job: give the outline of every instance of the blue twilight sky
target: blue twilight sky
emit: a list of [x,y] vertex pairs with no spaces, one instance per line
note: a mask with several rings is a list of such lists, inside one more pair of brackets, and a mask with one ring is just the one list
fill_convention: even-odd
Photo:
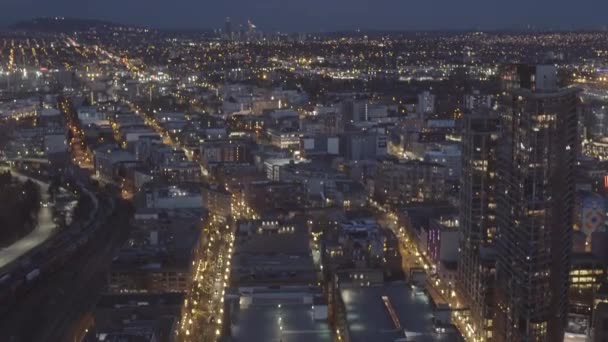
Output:
[[222,28],[226,17],[232,17],[233,27],[250,19],[263,31],[307,31],[311,32],[362,29],[391,30],[413,30],[522,28],[528,25],[544,28],[570,29],[575,28],[599,28],[608,27],[608,0],[0,0],[0,25],[10,24],[19,20],[42,16],[60,16],[99,19],[164,28]]

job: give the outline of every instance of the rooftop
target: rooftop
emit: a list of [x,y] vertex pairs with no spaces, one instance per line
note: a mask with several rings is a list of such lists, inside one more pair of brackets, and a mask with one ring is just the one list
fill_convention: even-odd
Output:
[[[315,321],[312,316],[312,310],[310,305],[300,304],[291,304],[289,305],[284,305],[279,308],[275,305],[252,305],[245,309],[239,310],[239,318],[237,323],[234,328],[233,337],[235,341],[268,341],[301,342],[331,341],[331,334],[327,323],[323,321]],[[281,321],[282,331],[279,325],[279,316]]]
[[[352,342],[365,342],[369,341],[380,342],[393,342],[397,339],[407,337],[415,341],[427,342],[436,341],[455,341],[457,340],[448,334],[441,335],[434,333],[434,327],[432,322],[433,314],[429,298],[422,292],[415,292],[404,284],[389,284],[381,287],[341,288],[340,294],[345,306],[348,328]],[[397,330],[383,299],[383,295],[387,297],[395,312],[403,331]]]
[[118,342],[129,341],[139,342],[158,341],[170,340],[175,325],[179,318],[180,308],[184,298],[184,294],[168,293],[166,294],[140,294],[118,295],[103,295],[100,300],[94,312],[95,320],[95,326],[90,329],[83,341],[114,341]]
[[325,312],[326,305],[315,301],[313,297],[317,295],[314,291],[307,288],[305,289],[285,289],[261,291],[246,296],[242,296],[237,300],[226,302],[230,308],[232,328],[232,341],[272,341],[295,342],[312,342],[331,341],[331,332],[327,323]]
[[249,285],[284,284],[308,284],[316,282],[315,271],[309,246],[307,234],[293,233],[295,234],[282,234],[262,235],[258,234],[238,237],[236,241],[235,251],[232,264],[232,283],[238,286]]

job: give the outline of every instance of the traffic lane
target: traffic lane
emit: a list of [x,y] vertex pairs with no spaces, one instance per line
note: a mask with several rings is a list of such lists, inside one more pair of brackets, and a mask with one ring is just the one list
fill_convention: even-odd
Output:
[[[42,244],[52,236],[57,226],[53,221],[51,208],[43,206],[40,206],[36,227],[28,234],[7,247],[0,250],[0,268],[5,266],[16,260],[34,248]],[[12,171],[12,175],[23,182],[30,180],[40,186],[41,201],[45,203],[49,201],[48,190],[49,186],[48,184]]]

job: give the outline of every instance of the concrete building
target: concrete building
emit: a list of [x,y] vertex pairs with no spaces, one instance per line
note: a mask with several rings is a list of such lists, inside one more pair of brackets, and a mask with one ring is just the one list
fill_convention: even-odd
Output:
[[130,153],[115,146],[102,146],[93,151],[93,160],[96,177],[105,181],[113,181],[115,177],[116,173],[115,165],[122,162],[135,162],[136,160],[134,156]]
[[458,236],[460,235],[459,228],[459,223],[457,218],[448,218],[436,219],[431,220],[429,226],[427,237],[427,254],[430,260],[436,265],[443,263],[457,263],[459,256],[458,250],[459,250]]
[[583,146],[583,153],[588,156],[594,158],[598,159],[602,161],[608,160],[608,139],[604,138],[597,139],[599,140],[594,140],[586,141]]
[[165,341],[172,341],[174,337],[174,331],[177,327],[180,317],[180,311],[185,295],[180,293],[167,293],[165,294],[105,294],[101,296],[92,313],[94,325],[87,332],[82,341],[87,342],[130,341],[152,342]]
[[374,180],[373,190],[374,196],[377,200],[400,204],[415,202],[429,202],[446,200],[445,172],[444,167],[438,164],[418,161],[392,161],[388,160],[379,163]]
[[386,155],[387,153],[388,139],[386,133],[382,130],[372,130],[370,131],[364,131],[350,132],[340,135],[340,155],[349,160],[356,160],[375,159]]
[[245,184],[241,194],[245,203],[248,203],[252,210],[260,216],[264,213],[279,210],[283,211],[294,210],[300,210],[305,206],[306,192],[302,184],[295,182],[276,182],[266,180],[262,181],[253,181]]
[[419,118],[424,119],[430,114],[434,114],[435,108],[436,96],[428,91],[426,91],[418,95],[418,103],[416,107],[416,112]]
[[266,130],[272,144],[282,149],[287,149],[291,148],[295,149],[300,147],[300,133],[296,131],[289,130],[270,129]]
[[496,100],[493,95],[482,94],[479,90],[474,90],[471,94],[465,95],[464,104],[465,111],[470,113],[475,112],[482,110],[488,110],[494,107]]
[[200,183],[202,179],[202,172],[200,167],[197,163],[186,160],[175,162],[165,164],[158,167],[158,173],[162,179],[166,180],[169,184],[194,183]]
[[432,149],[426,151],[424,155],[424,161],[430,162],[442,165],[444,166],[447,172],[446,179],[452,181],[459,181],[460,179],[462,168],[462,160],[460,146],[452,144],[450,145],[439,145]]
[[201,209],[164,209],[163,211],[146,209],[139,209],[134,221],[135,229],[131,232],[128,243],[123,246],[113,260],[107,275],[109,293],[119,294],[132,293],[170,293],[174,292],[187,293],[192,277],[192,263],[201,247],[201,230],[198,223],[202,214]]
[[204,184],[201,189],[202,205],[210,214],[225,217],[229,217],[232,213],[232,197],[231,193],[226,190],[221,186],[217,184]]
[[440,322],[441,312],[433,310],[428,297],[422,292],[413,290],[403,284],[386,284],[382,286],[374,286],[366,287],[352,286],[349,282],[341,281],[336,290],[335,316],[337,327],[338,340],[350,342],[362,342],[373,341],[382,342],[407,341],[430,341],[437,340],[456,341],[458,334],[453,326],[446,322]]
[[313,136],[305,136],[301,138],[300,143],[300,155],[304,158],[310,158],[318,156],[335,156],[339,155],[340,150],[339,149],[339,137],[335,136],[321,135],[315,135]]
[[574,253],[572,256],[569,281],[570,285],[568,293],[569,307],[569,314],[573,314],[585,316],[591,318],[594,300],[599,289],[606,279],[606,272],[605,263],[595,255],[590,253]]
[[148,186],[142,191],[144,198],[145,208],[158,209],[194,209],[201,208],[202,204],[202,199],[200,189],[195,186],[176,185],[164,186],[158,186],[148,183]]
[[231,289],[227,291],[224,309],[226,321],[230,323],[224,334],[224,339],[232,341],[299,341],[322,342],[331,340],[332,334],[328,322],[328,307],[320,290],[307,287],[291,287],[287,288],[273,288]]
[[252,160],[251,150],[253,145],[252,141],[244,139],[224,139],[222,140],[213,140],[202,142],[200,146],[200,159],[205,168],[210,169],[214,166],[221,163],[250,163]]
[[98,110],[97,107],[88,106],[86,107],[82,107],[78,108],[77,113],[78,119],[80,120],[81,124],[85,126],[88,125],[106,121],[108,117],[107,113]]
[[307,234],[301,232],[290,234],[251,234],[237,235],[235,243],[235,251],[233,255],[230,274],[232,286],[243,289],[254,288],[266,288],[274,286],[288,287],[293,286],[305,286],[316,284],[316,270],[313,263],[312,255],[308,240]]
[[50,155],[60,153],[68,153],[68,146],[67,137],[64,130],[48,132],[44,135],[44,150],[47,155]]

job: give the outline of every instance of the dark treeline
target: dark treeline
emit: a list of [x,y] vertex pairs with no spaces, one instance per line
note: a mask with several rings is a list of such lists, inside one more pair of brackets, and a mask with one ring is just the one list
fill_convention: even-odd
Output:
[[40,189],[38,185],[30,180],[21,182],[12,176],[10,172],[0,172],[0,246],[5,246],[26,235],[33,230],[36,224],[38,212],[40,208]]

